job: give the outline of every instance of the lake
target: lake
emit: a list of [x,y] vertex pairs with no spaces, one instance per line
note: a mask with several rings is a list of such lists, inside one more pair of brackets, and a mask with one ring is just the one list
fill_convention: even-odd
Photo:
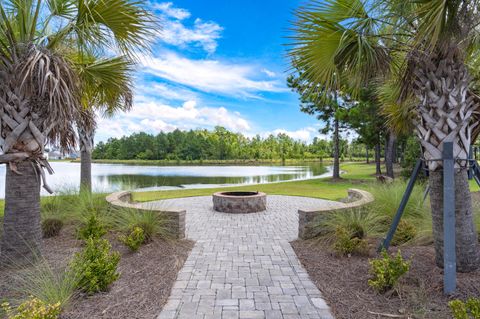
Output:
[[[264,165],[260,166],[202,166],[198,165],[192,166],[155,166],[112,164],[94,164],[92,166],[92,182],[94,192],[111,192],[129,189],[156,190],[162,190],[185,188],[196,188],[265,183],[315,178],[314,177],[328,176],[329,168],[318,164],[312,164],[285,166]],[[55,175],[47,175],[48,184],[56,191],[79,189],[80,169],[80,163],[62,162],[51,162],[51,166],[55,171]],[[4,198],[5,190],[5,173],[6,165],[1,165],[0,170],[0,198]],[[48,194],[42,188],[42,195]]]

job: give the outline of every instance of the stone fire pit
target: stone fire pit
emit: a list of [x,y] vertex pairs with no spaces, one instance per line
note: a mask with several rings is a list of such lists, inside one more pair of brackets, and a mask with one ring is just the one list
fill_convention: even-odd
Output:
[[266,194],[261,192],[254,192],[228,191],[226,192],[218,192],[213,194],[213,207],[215,211],[223,212],[228,213],[251,213],[258,212],[266,210]]

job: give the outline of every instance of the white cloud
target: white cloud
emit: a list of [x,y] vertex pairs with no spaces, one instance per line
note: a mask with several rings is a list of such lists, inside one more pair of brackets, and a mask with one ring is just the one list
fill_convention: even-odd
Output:
[[160,32],[160,37],[165,43],[184,48],[190,44],[201,47],[205,51],[210,54],[215,52],[218,45],[217,41],[221,36],[221,31],[224,29],[215,22],[200,20],[202,19],[196,18],[192,28],[188,28],[180,21],[166,21],[163,28]]
[[196,18],[191,25],[187,25],[187,21],[184,21],[191,16],[190,12],[186,9],[174,7],[173,2],[165,2],[152,5],[155,10],[160,13],[160,17],[162,18],[162,28],[159,32],[159,38],[164,42],[171,45],[185,48],[189,45],[200,47],[205,51],[210,54],[214,53],[218,45],[217,41],[221,36],[223,29],[218,23],[211,21],[204,21],[200,18]]
[[184,88],[178,87],[164,83],[149,82],[151,83],[143,82],[138,81],[136,85],[136,98],[138,102],[147,101],[154,97],[157,100],[173,100],[178,101],[193,100],[197,100],[197,94],[190,90]]
[[157,3],[153,5],[153,8],[163,13],[166,17],[173,18],[180,20],[182,20],[190,17],[191,14],[188,10],[180,8],[176,8],[174,7],[172,2],[165,2],[161,3]]
[[277,75],[276,73],[272,71],[265,68],[264,67],[261,71],[269,77],[273,78],[274,77]]
[[230,130],[238,132],[245,132],[251,129],[250,123],[238,112],[233,112],[223,107],[218,107],[198,106],[197,101],[193,100],[186,101],[180,106],[174,106],[158,103],[153,100],[147,101],[141,98],[144,102],[135,103],[135,105],[129,113],[119,115],[112,118],[103,118],[99,119],[98,140],[104,140],[109,137],[119,137],[137,132],[144,132],[156,134],[162,131],[169,132],[178,129],[186,130],[198,128],[212,128],[216,126],[222,126]]
[[142,63],[144,72],[148,73],[173,82],[178,83],[210,93],[218,93],[237,96],[256,97],[251,93],[262,92],[283,92],[288,90],[277,80],[259,80],[253,79],[259,75],[258,69],[253,65],[237,64],[208,59],[194,60],[183,57],[171,52],[165,52],[157,57],[144,57]]
[[320,134],[317,128],[310,126],[296,130],[276,129],[272,131],[261,133],[260,135],[265,138],[272,134],[275,135],[281,134],[285,134],[292,138],[296,140],[300,140],[306,142],[310,142],[316,137],[318,137],[322,139],[328,139],[328,135]]

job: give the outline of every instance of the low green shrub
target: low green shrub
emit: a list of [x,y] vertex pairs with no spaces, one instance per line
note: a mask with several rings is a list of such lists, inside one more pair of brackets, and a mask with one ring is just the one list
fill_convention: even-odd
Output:
[[134,227],[131,232],[127,235],[120,235],[118,239],[132,251],[137,251],[141,245],[145,242],[146,239],[145,234],[142,228],[138,227]]
[[389,290],[393,288],[396,284],[401,276],[408,272],[410,268],[410,261],[405,261],[402,256],[399,249],[395,257],[390,256],[385,250],[382,253],[382,257],[375,259],[369,261],[371,266],[370,272],[374,277],[368,281],[369,285],[379,292],[384,292]]
[[45,238],[49,238],[54,237],[59,235],[61,230],[63,227],[63,221],[59,219],[55,218],[48,218],[44,220],[43,220],[41,225],[42,229],[43,237]]
[[480,319],[480,298],[470,298],[465,302],[458,299],[449,302],[449,307],[452,313],[453,319]]
[[55,319],[59,318],[61,310],[60,303],[52,304],[48,304],[35,297],[30,297],[29,299],[22,303],[15,309],[11,307],[8,303],[4,303],[1,305],[3,310],[6,314],[6,319]]
[[72,259],[71,269],[74,271],[78,278],[77,287],[88,294],[92,294],[101,291],[106,291],[111,283],[112,283],[118,279],[119,275],[117,271],[117,267],[120,260],[120,254],[117,252],[112,252],[110,243],[107,240],[91,237],[86,240],[86,245],[82,251],[75,254],[73,261]]
[[107,231],[106,231],[105,227],[99,219],[96,214],[90,214],[86,221],[82,224],[78,230],[77,234],[79,239],[81,239],[86,240],[91,238],[95,239],[99,239],[105,235]]
[[334,241],[333,246],[334,251],[342,255],[350,255],[355,253],[360,254],[364,254],[368,252],[368,245],[367,241],[363,238],[364,234],[361,228],[353,231],[347,229],[343,227],[338,227],[335,233],[335,237]]
[[399,223],[396,231],[391,243],[394,246],[398,246],[406,243],[414,239],[417,235],[417,229],[413,223],[407,220],[402,219]]

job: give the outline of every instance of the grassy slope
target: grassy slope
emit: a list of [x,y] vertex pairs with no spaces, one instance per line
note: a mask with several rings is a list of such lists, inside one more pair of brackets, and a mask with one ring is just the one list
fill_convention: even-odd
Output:
[[374,178],[373,174],[375,170],[374,165],[369,165],[362,163],[346,163],[341,165],[341,169],[346,172],[343,176],[344,180],[337,182],[331,182],[330,179],[317,179],[266,184],[217,188],[161,191],[137,192],[133,194],[133,200],[141,202],[171,198],[211,195],[214,191],[229,190],[243,190],[262,191],[271,194],[302,196],[335,200],[346,197],[347,193],[347,189],[354,187],[362,187],[362,184]]

